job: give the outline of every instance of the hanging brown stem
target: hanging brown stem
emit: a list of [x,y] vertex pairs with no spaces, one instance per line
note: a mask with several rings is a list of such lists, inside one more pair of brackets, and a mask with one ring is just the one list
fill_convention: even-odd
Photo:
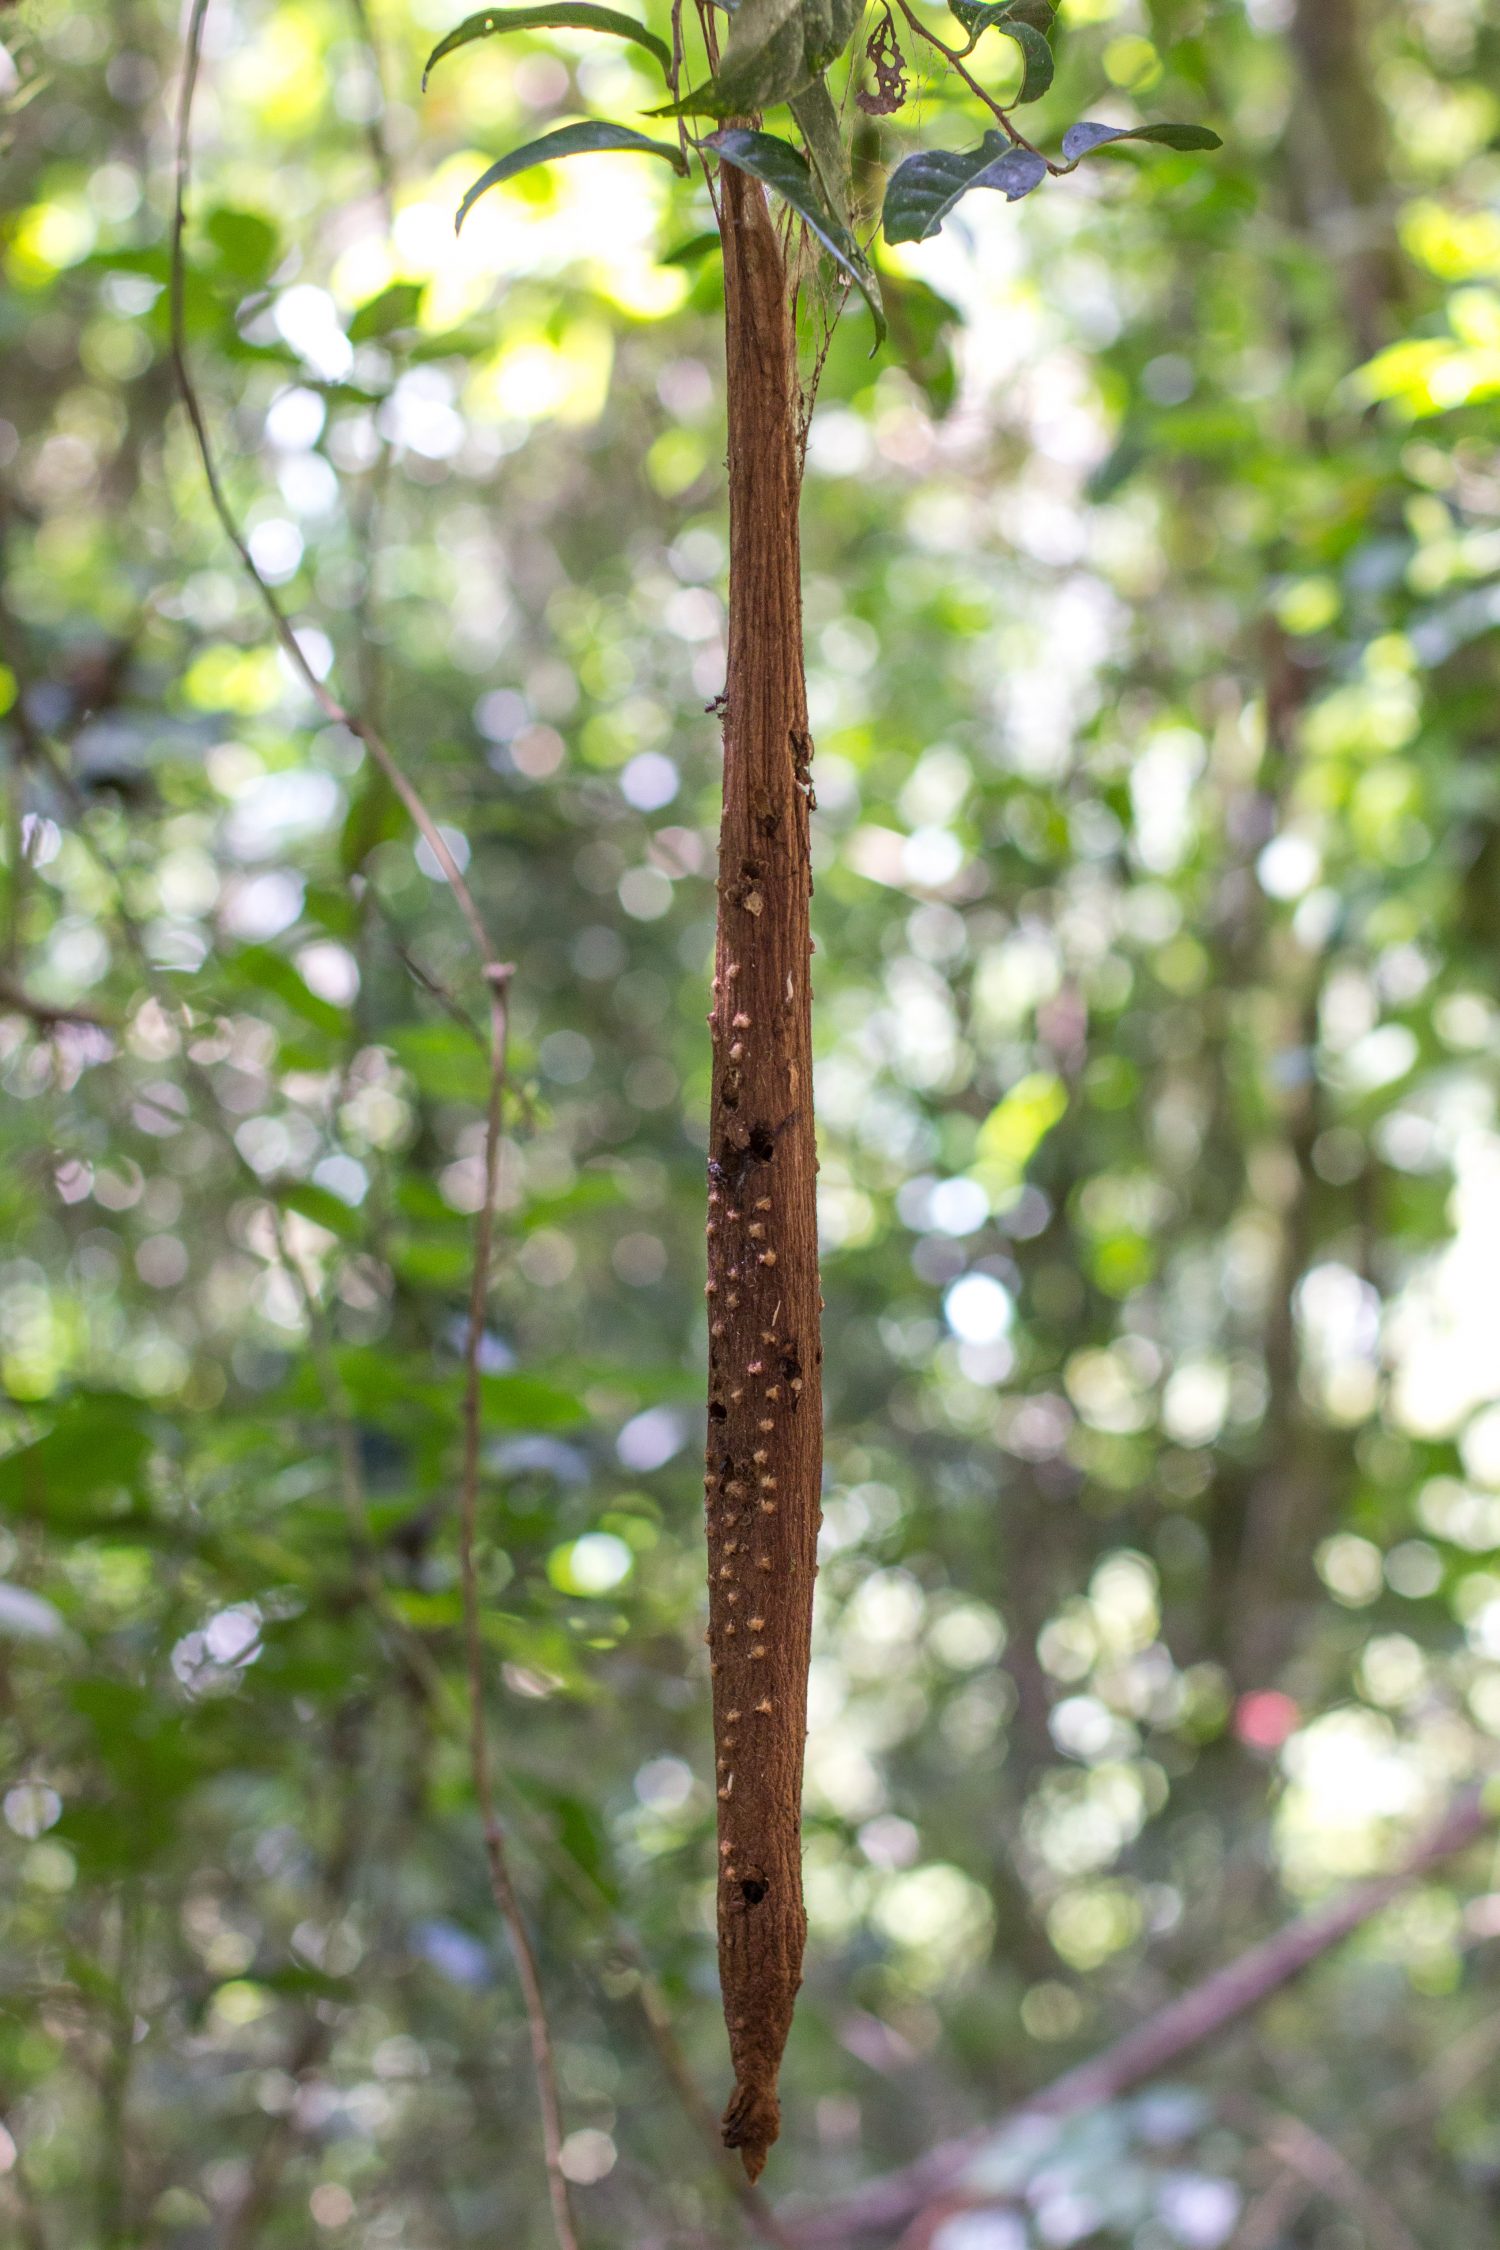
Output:
[[730,610],[715,980],[708,1209],[709,1401],[705,1486],[718,1813],[718,1926],[721,1987],[736,2081],[723,2132],[754,2180],[779,2129],[778,2074],[800,1978],[806,1928],[801,1885],[800,1811],[821,1469],[821,1360],[810,1016],[810,754],[802,647],[799,540],[800,418],[786,262],[761,186],[727,165],[719,180],[725,270],[730,528]]

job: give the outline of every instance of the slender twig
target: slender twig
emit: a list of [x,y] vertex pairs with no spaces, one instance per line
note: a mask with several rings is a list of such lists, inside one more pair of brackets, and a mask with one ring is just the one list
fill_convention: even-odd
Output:
[[387,104],[382,51],[376,32],[369,0],[348,0],[360,39],[365,48],[376,98],[365,121],[365,133],[378,190],[388,224],[394,222],[396,181],[395,164],[386,129]]
[[193,0],[187,31],[177,126],[171,261],[171,352],[178,389],[194,435],[209,496],[222,530],[237,554],[285,653],[327,719],[351,731],[364,745],[401,800],[448,882],[480,958],[490,995],[491,1071],[485,1154],[486,1196],[477,1227],[465,1365],[460,1543],[468,1669],[471,1762],[493,1893],[517,1960],[540,2103],[553,2220],[560,2250],[578,2250],[561,2160],[562,2126],[551,2035],[535,1953],[509,1870],[504,1833],[496,1811],[483,1699],[483,1658],[474,1549],[476,1528],[481,1424],[481,1358],[492,1246],[508,1036],[506,996],[513,965],[500,962],[456,858],[417,790],[373,724],[341,705],[312,670],[285,611],[257,567],[224,490],[205,416],[187,361],[185,312],[185,245],[193,103],[202,57],[204,25],[210,0]]
[[990,111],[1013,144],[1036,156],[1045,163],[1049,172],[1056,176],[1073,167],[1059,165],[1046,157],[1014,124],[1008,112],[996,99],[965,67],[964,52],[949,46],[923,22],[906,0],[896,0],[902,13],[913,30],[948,61],[971,91]]
[[1418,2246],[1399,2214],[1364,2179],[1347,2157],[1322,2135],[1299,2118],[1258,2104],[1234,2100],[1222,2106],[1227,2121],[1255,2134],[1270,2157],[1337,2209],[1345,2210],[1355,2219],[1371,2250],[1418,2250]]
[[171,357],[179,395],[191,427],[211,504],[226,539],[233,547],[287,659],[329,723],[342,726],[360,740],[395,791],[447,881],[481,959],[488,967],[496,957],[488,932],[454,854],[419,793],[373,723],[340,703],[312,668],[289,617],[255,563],[224,488],[205,415],[188,362],[185,312],[186,278],[185,240],[191,167],[191,130],[194,99],[201,64],[204,26],[210,0],[194,0],[187,33],[177,125],[170,275],[170,327]]
[[476,1552],[482,1418],[482,1361],[498,1182],[508,1046],[507,989],[512,970],[493,964],[487,970],[490,985],[491,1063],[484,1152],[484,1194],[477,1221],[464,1360],[463,1435],[459,1543],[470,1728],[470,1758],[494,1900],[510,1936],[524,1998],[541,2114],[553,2223],[560,2250],[578,2250],[566,2178],[562,2165],[563,2125],[553,2050],[537,1958],[512,1879],[504,1830],[496,1810],[484,1700],[484,1661]]

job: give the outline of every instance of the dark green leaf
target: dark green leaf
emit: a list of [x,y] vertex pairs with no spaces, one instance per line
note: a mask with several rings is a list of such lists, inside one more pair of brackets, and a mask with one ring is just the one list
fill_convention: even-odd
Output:
[[151,1449],[141,1402],[112,1393],[77,1394],[60,1407],[50,1431],[0,1459],[0,1511],[65,1524],[96,1517],[101,1501],[123,1491],[137,1498],[139,1482]]
[[1049,0],[949,0],[950,12],[970,34],[970,50],[984,31],[991,28],[1006,30],[1017,24],[1025,24],[1044,35],[1051,34],[1054,12]]
[[494,163],[474,184],[461,202],[454,224],[457,233],[475,202],[489,189],[533,167],[560,158],[579,154],[612,151],[651,153],[668,161],[681,176],[687,173],[688,163],[678,146],[655,141],[631,129],[608,122],[592,120],[567,126],[526,145]]
[[1016,98],[1018,103],[1025,104],[1041,98],[1052,85],[1055,63],[1046,37],[1029,25],[1016,21],[995,27],[1020,46],[1024,64],[1022,83]]
[[734,127],[709,136],[706,143],[724,160],[757,178],[786,200],[865,298],[875,323],[877,344],[884,338],[885,324],[877,279],[850,232],[827,210],[807,163],[791,144],[772,135]]
[[422,87],[425,92],[431,71],[442,58],[468,44],[491,35],[551,29],[576,29],[600,31],[628,40],[651,52],[666,74],[671,70],[671,53],[665,42],[636,20],[616,10],[591,4],[591,0],[553,0],[553,4],[485,10],[464,20],[433,49],[423,70]]
[[290,1182],[278,1189],[279,1202],[341,1239],[357,1240],[361,1229],[356,1212],[330,1191],[311,1182]]
[[659,264],[686,267],[693,266],[718,249],[720,239],[716,229],[710,229],[693,236],[662,255],[659,260]]
[[1014,40],[1021,50],[1024,66],[1022,83],[1015,100],[1021,104],[1037,100],[1049,90],[1054,77],[1054,58],[1046,35],[1047,25],[1039,26],[1016,6],[972,6],[968,0],[950,0],[951,11],[971,33],[965,54],[972,52],[986,30],[993,29]]
[[862,12],[862,0],[739,0],[719,67],[712,80],[675,105],[682,113],[729,117],[753,113],[802,93],[849,44]]
[[967,152],[921,151],[904,160],[890,177],[884,205],[883,226],[887,241],[894,243],[927,239],[938,232],[947,215],[965,193],[978,188],[992,189],[1013,202],[1032,191],[1047,174],[1044,160],[1029,151],[1016,148],[998,130],[986,134],[978,148]]
[[1066,161],[1074,163],[1098,147],[1121,140],[1137,140],[1162,144],[1177,150],[1211,150],[1222,146],[1221,137],[1208,128],[1191,124],[1161,123],[1137,127],[1121,128],[1090,121],[1081,121],[1068,129],[1063,138],[1062,152]]
[[272,994],[317,1031],[332,1039],[342,1036],[349,1024],[348,1012],[313,993],[291,962],[267,946],[251,945],[240,948],[232,964],[237,981],[255,992]]

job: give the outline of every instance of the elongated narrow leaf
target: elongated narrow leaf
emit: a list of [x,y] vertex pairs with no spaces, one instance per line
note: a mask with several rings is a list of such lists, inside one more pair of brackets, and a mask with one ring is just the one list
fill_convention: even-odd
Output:
[[758,111],[802,93],[848,45],[863,11],[863,0],[739,0],[732,13],[729,35],[716,76],[675,105],[684,114],[730,117]]
[[612,151],[651,153],[669,162],[679,174],[686,175],[687,163],[677,145],[654,141],[632,129],[602,121],[589,121],[562,128],[518,149],[489,167],[467,192],[456,215],[455,231],[460,230],[468,213],[476,201],[491,188],[535,166],[560,158],[579,154]]
[[867,301],[875,324],[877,345],[885,336],[885,321],[877,279],[850,231],[827,209],[808,164],[787,140],[744,128],[730,128],[709,136],[704,144],[726,161],[762,181],[789,204]]
[[792,97],[788,105],[805,141],[812,168],[828,208],[844,227],[848,224],[845,153],[837,113],[824,75],[820,75],[802,94]]
[[600,31],[634,42],[653,54],[665,73],[670,75],[671,53],[664,41],[630,16],[587,0],[549,0],[549,4],[524,7],[487,9],[464,20],[433,49],[424,68],[422,83],[424,92],[432,70],[439,61],[464,46],[488,36],[548,29],[579,29]]
[[1068,129],[1063,138],[1062,152],[1066,161],[1073,163],[1102,145],[1122,140],[1137,140],[1162,144],[1177,150],[1210,150],[1222,146],[1221,137],[1208,128],[1192,124],[1164,123],[1124,128],[1082,120]]
[[715,228],[697,233],[659,256],[658,263],[664,266],[693,267],[719,248],[720,238]]
[[998,130],[986,134],[978,148],[967,152],[921,151],[905,159],[890,176],[884,205],[883,226],[888,242],[920,241],[936,234],[959,199],[972,189],[989,188],[1015,201],[1032,191],[1046,175],[1046,161],[1027,150],[1015,148]]

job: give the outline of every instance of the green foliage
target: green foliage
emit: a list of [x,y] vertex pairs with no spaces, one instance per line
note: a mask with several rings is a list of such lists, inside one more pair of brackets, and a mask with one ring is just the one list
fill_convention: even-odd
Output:
[[600,31],[638,44],[660,61],[664,71],[671,70],[671,51],[665,42],[633,18],[609,8],[590,4],[590,0],[549,0],[549,4],[530,7],[485,10],[466,19],[434,47],[424,67],[422,85],[425,92],[433,68],[445,57],[470,43],[493,35],[562,28]]
[[[806,1862],[812,1938],[776,2174],[804,2211],[1003,2106],[1149,2016],[1310,1903],[1398,1857],[1500,1728],[1494,29],[1483,9],[1393,1],[1371,12],[1364,123],[1335,132],[1329,88],[1269,10],[1066,9],[1037,147],[1078,119],[1209,118],[1224,133],[1214,162],[1106,160],[1015,208],[975,193],[921,244],[879,246],[886,352],[852,319],[830,345],[808,439],[805,548],[829,1426]],[[164,351],[176,10],[136,4],[0,10],[21,87],[5,117],[0,738],[12,808],[0,901],[0,2240],[122,2250],[231,2241],[251,2178],[263,2250],[464,2250],[549,2236],[514,1966],[497,1930],[465,1757],[455,1528],[459,1395],[485,1087],[484,996],[451,903],[367,758],[297,687],[234,570],[186,443]],[[374,190],[353,10],[248,0],[208,62],[190,204],[189,339],[236,499],[332,686],[371,699],[441,818],[464,841],[483,908],[516,964],[513,1078],[487,1339],[479,1563],[488,1703],[518,1882],[537,1937],[586,2245],[734,2239],[737,2222],[640,2007],[647,1961],[696,2083],[724,2091],[713,1952],[700,1491],[704,1015],[723,677],[720,282],[697,165],[559,164],[448,222],[477,152],[657,97],[657,63],[632,42],[542,31],[474,45],[412,125],[422,56],[444,25],[398,0],[369,10],[385,42],[395,233]],[[1139,2250],[1285,2214],[1284,2117],[1318,2134],[1416,2242],[1490,2250],[1496,2006],[1492,1855],[1437,1867],[1242,2034],[1183,2060],[1176,2077],[1061,2129],[988,2131],[973,2182],[994,2200],[951,2224],[1029,2249],[1094,2215],[1098,2250]],[[863,241],[888,173],[919,146],[972,150],[982,105],[945,69],[912,73],[922,107],[858,122],[849,231]],[[1373,2233],[1320,2191],[1281,2224],[1290,2250]],[[1013,83],[1014,43],[982,39],[969,66]]]
[[655,141],[633,129],[602,121],[585,121],[561,128],[500,158],[475,181],[460,204],[455,219],[455,232],[459,231],[472,207],[487,191],[536,166],[568,156],[614,151],[648,153],[665,159],[678,173],[686,175],[687,162],[678,146]]
[[892,174],[887,187],[882,223],[886,239],[893,244],[921,240],[938,233],[945,218],[969,190],[988,187],[1013,202],[1033,191],[1047,175],[1045,162],[1030,151],[1014,147],[999,131],[987,133],[976,150],[965,152],[923,151],[906,158]]

